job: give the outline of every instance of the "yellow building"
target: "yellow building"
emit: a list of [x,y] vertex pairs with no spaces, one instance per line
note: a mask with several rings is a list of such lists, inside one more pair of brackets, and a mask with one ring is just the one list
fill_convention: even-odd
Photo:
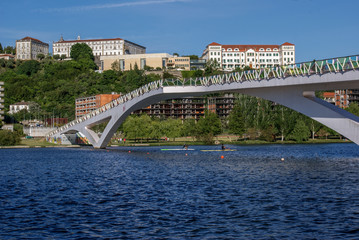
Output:
[[174,56],[166,53],[154,53],[150,54],[138,54],[114,56],[100,56],[101,65],[100,70],[110,70],[114,64],[118,66],[120,70],[125,71],[133,69],[136,63],[139,69],[145,69],[145,66],[153,68],[153,69],[160,68],[162,69],[167,67],[168,60]]
[[170,68],[176,69],[191,70],[190,68],[191,64],[190,63],[190,57],[176,57],[176,56],[168,59],[167,67]]

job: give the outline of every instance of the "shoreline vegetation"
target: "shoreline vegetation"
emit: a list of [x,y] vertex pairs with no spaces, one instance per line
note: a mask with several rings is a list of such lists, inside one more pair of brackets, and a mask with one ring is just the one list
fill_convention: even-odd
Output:
[[[287,141],[283,141],[269,142],[261,140],[244,140],[238,141],[231,138],[226,140],[223,137],[219,136],[217,142],[214,143],[213,146],[224,144],[227,145],[236,145],[240,146],[247,145],[265,145],[270,144],[274,145],[281,144],[316,144],[339,143],[353,143],[349,140],[345,139],[318,139],[310,140],[303,142]],[[108,147],[133,147],[156,146],[183,146],[184,144],[191,145],[208,145],[203,142],[194,140],[191,138],[179,138],[177,139],[168,141],[152,142],[145,142],[141,143],[129,140],[127,140],[125,144],[123,142],[119,143],[111,142]],[[62,145],[46,142],[45,138],[35,138],[33,139],[21,139],[20,145],[12,146],[0,146],[0,149],[10,149],[33,148],[43,148],[47,147],[54,148],[78,148],[83,147],[89,145]]]

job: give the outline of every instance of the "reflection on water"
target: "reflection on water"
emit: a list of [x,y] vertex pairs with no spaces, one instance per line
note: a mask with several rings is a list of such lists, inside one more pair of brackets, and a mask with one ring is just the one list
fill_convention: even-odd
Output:
[[112,148],[107,150],[79,149],[0,149],[0,239],[39,239],[43,238],[66,239],[88,238],[93,239],[115,238],[134,239],[144,238],[149,239],[159,238],[180,239],[232,239],[317,239],[355,239],[359,233],[359,147],[353,144],[326,144],[324,145],[276,145],[254,146],[228,146],[238,151],[228,152],[203,152],[199,150],[220,148],[215,146],[194,146],[195,151],[161,151],[161,148],[179,148],[174,147]]

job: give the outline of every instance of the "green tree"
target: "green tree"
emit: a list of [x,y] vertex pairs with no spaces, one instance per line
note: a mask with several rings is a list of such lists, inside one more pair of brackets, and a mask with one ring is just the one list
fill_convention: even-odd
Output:
[[20,141],[20,136],[15,132],[13,132],[5,130],[0,130],[0,146],[11,146],[19,144],[21,140]]
[[234,107],[229,115],[228,122],[229,130],[233,133],[238,135],[242,135],[245,131],[245,122],[244,124],[245,119],[241,108],[238,102],[234,105]]
[[60,59],[60,55],[59,54],[55,54],[54,56],[53,54],[53,59],[58,60]]
[[175,119],[169,118],[163,122],[163,126],[165,135],[169,138],[173,138],[175,141],[175,138],[180,137],[182,132],[182,127],[183,127],[182,123],[180,119]]
[[94,56],[91,47],[84,43],[76,43],[78,44],[74,44],[71,48],[70,57],[75,60],[77,61],[81,59],[89,59],[93,61],[94,60]]
[[45,58],[45,55],[41,53],[37,54],[36,58],[37,56],[37,59],[42,60]]
[[221,133],[221,123],[220,119],[216,113],[210,112],[206,109],[204,117],[200,118],[197,124],[197,137],[206,143],[209,144],[213,143],[213,137],[218,134]]
[[310,135],[310,131],[309,129],[303,120],[299,119],[297,121],[293,130],[291,133],[290,138],[293,139],[298,142],[306,141],[308,140]]
[[357,116],[359,116],[359,105],[355,102],[351,102],[348,108],[346,108],[347,111]]
[[19,65],[16,69],[17,73],[20,74],[24,74],[28,76],[30,76],[36,73],[40,70],[40,63],[38,61],[34,60],[24,61],[20,66]]
[[3,48],[0,42],[0,53],[3,53]]

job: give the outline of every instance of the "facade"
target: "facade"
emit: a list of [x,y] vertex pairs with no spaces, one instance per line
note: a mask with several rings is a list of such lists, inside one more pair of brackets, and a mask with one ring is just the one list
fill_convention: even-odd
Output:
[[181,57],[176,56],[169,58],[167,64],[167,68],[181,69],[186,70],[191,70],[191,68],[190,57]]
[[120,38],[106,39],[95,39],[81,40],[80,36],[75,40],[65,40],[61,37],[59,41],[53,43],[53,55],[65,55],[66,57],[70,57],[71,47],[75,44],[80,43],[84,43],[88,45],[92,50],[94,56],[114,56],[134,54],[143,54],[146,52],[146,48],[142,46]]
[[76,118],[82,117],[83,116],[91,112],[116,99],[122,95],[118,94],[112,93],[114,94],[102,94],[94,96],[86,97],[82,98],[78,98],[75,100],[76,112]]
[[253,68],[268,68],[282,65],[295,64],[295,45],[287,42],[280,45],[223,45],[213,42],[207,46],[203,53],[202,58],[208,61],[213,61],[218,62],[219,66],[224,70],[233,70],[236,68],[243,68],[247,66]]
[[231,94],[227,94],[220,97],[192,97],[168,100],[153,104],[145,108],[135,111],[134,114],[140,114],[145,113],[151,117],[168,118],[174,118],[183,120],[188,119],[192,119],[199,120],[204,114],[207,109],[212,112],[216,113],[221,118],[226,118],[230,112],[233,108],[235,100],[234,96]]
[[49,44],[43,42],[37,39],[29,37],[25,37],[25,38],[16,41],[16,59],[23,60],[36,60],[38,54],[42,54],[46,55],[49,54]]
[[157,68],[161,68],[162,69],[166,67],[168,60],[173,57],[172,56],[166,53],[153,53],[151,54],[135,54],[131,55],[111,56],[102,56],[100,57],[101,65],[100,69],[103,70],[109,70],[112,68],[112,64],[116,62],[117,61],[119,65],[120,70],[125,71],[132,70],[137,63],[138,68],[141,69],[145,69],[145,66],[151,67],[155,69]]
[[335,92],[324,92],[323,95],[323,100],[327,101],[327,102],[332,104],[334,105],[336,104],[335,97]]
[[0,54],[0,59],[10,60],[15,59],[15,56],[11,54]]
[[[335,105],[339,107],[344,109],[348,107],[349,105],[349,101],[350,97],[349,96],[350,92],[352,93],[358,91],[356,90],[336,90],[335,93]],[[351,101],[354,101],[356,97],[355,98],[355,94],[351,96]],[[359,101],[359,97],[358,100],[356,101]]]
[[4,111],[4,104],[3,106],[4,100],[4,82],[1,82],[0,80],[0,121],[1,121],[5,118],[3,117]]
[[29,102],[26,102],[22,101],[22,102],[15,103],[10,105],[9,108],[9,112],[7,113],[12,114],[14,114],[22,110],[25,110],[30,111],[30,105],[33,103]]

